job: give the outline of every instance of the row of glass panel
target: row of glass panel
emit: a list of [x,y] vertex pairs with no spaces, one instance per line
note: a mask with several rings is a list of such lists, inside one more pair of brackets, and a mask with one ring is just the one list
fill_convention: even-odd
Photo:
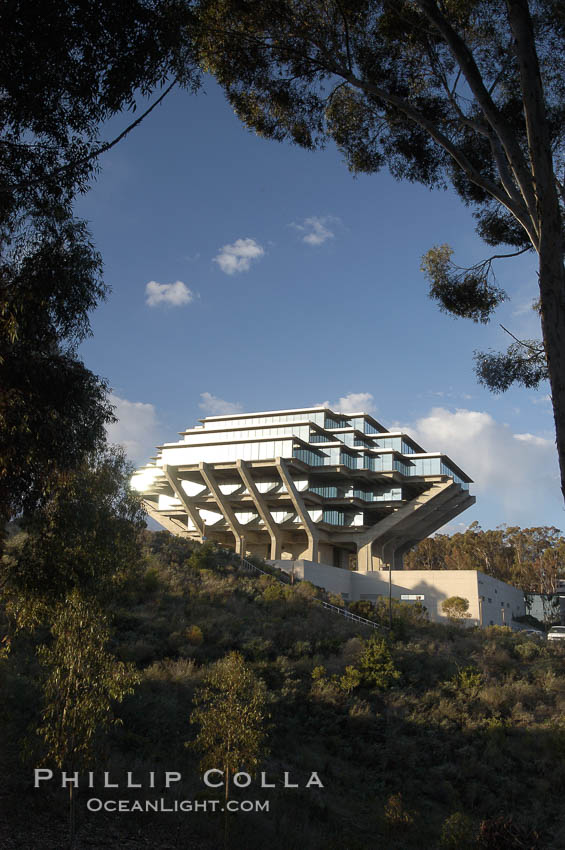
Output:
[[336,465],[344,465],[351,469],[366,469],[377,472],[397,471],[406,476],[417,475],[447,475],[466,489],[468,486],[440,457],[422,458],[413,457],[410,461],[405,462],[391,454],[384,454],[378,457],[370,456],[361,453],[353,455],[343,451],[338,447],[326,449],[312,450],[300,447],[293,447],[292,438],[282,440],[269,440],[253,443],[227,443],[205,446],[172,445],[164,448],[162,454],[163,462],[171,465],[196,464],[200,462],[218,463],[240,459],[247,460],[261,460],[293,456],[311,466]]
[[364,524],[364,517],[362,513],[354,513],[337,510],[324,510],[323,512],[322,521],[331,525],[344,526],[359,526]]
[[203,429],[208,431],[219,429],[247,427],[258,427],[268,425],[276,425],[301,421],[307,419],[329,430],[347,427],[353,427],[366,434],[374,434],[381,433],[363,417],[341,418],[328,416],[323,410],[303,411],[283,413],[276,413],[264,416],[244,417],[239,417],[231,419],[211,420],[204,420]]
[[241,430],[231,431],[217,428],[205,434],[201,428],[184,435],[184,444],[213,444],[217,443],[226,444],[248,440],[267,438],[286,438],[296,437],[308,443],[311,436],[310,426],[306,424],[298,425],[289,424],[276,427],[246,428]]
[[436,457],[434,458],[414,458],[412,462],[415,468],[413,475],[434,475],[439,474],[449,476],[464,489],[468,489],[469,485],[446,464],[441,458]]
[[388,437],[379,435],[378,439],[374,441],[375,448],[376,447],[391,449],[395,450],[403,454],[411,454],[415,453],[415,449],[400,436],[394,437]]
[[304,449],[294,449],[294,456],[313,466],[330,465],[344,465],[352,469],[367,469],[377,472],[397,471],[406,476],[439,475],[445,475],[450,477],[464,489],[468,489],[469,485],[446,464],[440,457],[424,458],[413,457],[409,462],[404,462],[390,454],[384,454],[378,457],[363,455],[353,456],[337,447],[332,447],[331,449],[321,450],[326,457],[322,457],[318,454]]
[[318,422],[317,424],[323,425],[323,412],[317,415],[313,414],[308,411],[301,412],[274,414],[269,416],[236,418],[232,419],[225,419],[213,421],[207,420],[204,423],[204,430],[210,430],[245,427],[248,426],[253,427],[266,425],[291,423],[308,419]]
[[[165,446],[162,451],[162,462],[171,466],[196,465],[202,462],[213,463],[233,462],[239,459],[246,460],[262,460],[273,459],[277,457],[293,457],[293,438],[242,443],[220,443],[215,445],[195,446],[180,444]],[[319,461],[323,463],[323,458]]]
[[373,491],[368,491],[352,488],[339,488],[335,486],[316,487],[310,487],[310,491],[325,498],[357,498],[368,502],[402,500],[402,488],[390,488],[385,490]]
[[355,417],[350,420],[352,427],[367,434],[375,434],[379,433],[375,427],[362,417]]

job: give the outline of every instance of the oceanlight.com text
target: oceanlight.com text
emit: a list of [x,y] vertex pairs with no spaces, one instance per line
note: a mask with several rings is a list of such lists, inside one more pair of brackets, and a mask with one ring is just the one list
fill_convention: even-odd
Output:
[[231,812],[269,812],[269,800],[230,800],[226,801],[216,800],[167,800],[163,798],[148,800],[111,799],[105,800],[93,797],[88,799],[86,805],[88,810],[92,812],[103,811],[109,813],[129,813],[133,812],[150,813],[157,812],[161,813],[174,812],[190,813]]

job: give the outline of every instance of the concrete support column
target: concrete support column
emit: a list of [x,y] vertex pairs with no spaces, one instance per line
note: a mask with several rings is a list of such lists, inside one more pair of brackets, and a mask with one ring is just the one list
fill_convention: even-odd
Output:
[[306,509],[303,501],[299,494],[289,473],[283,458],[278,457],[275,462],[279,474],[292,502],[297,514],[300,518],[308,540],[308,547],[306,555],[306,560],[310,560],[319,564],[319,531],[316,527]]
[[221,491],[218,485],[211,467],[209,464],[202,462],[199,465],[200,472],[207,486],[214,497],[219,508],[226,522],[234,536],[236,553],[243,557],[245,556],[245,537],[242,529],[236,518],[229,502]]
[[358,547],[357,556],[357,571],[366,571],[368,572],[373,570],[372,553],[372,543],[370,542]]
[[246,487],[269,534],[271,543],[270,548],[270,560],[281,560],[282,542],[282,533],[273,519],[271,513],[251,476],[251,471],[246,461],[240,459],[237,462],[238,471],[242,480]]
[[182,487],[181,481],[175,471],[167,465],[165,463],[162,468],[164,475],[175,495],[179,500],[186,511],[193,524],[200,535],[201,541],[205,534],[205,528],[204,523],[197,509],[187,495]]
[[377,569],[381,570],[388,569],[395,569],[395,555],[398,545],[398,541],[393,537],[387,538],[389,539],[377,541],[374,546],[373,562],[377,560]]

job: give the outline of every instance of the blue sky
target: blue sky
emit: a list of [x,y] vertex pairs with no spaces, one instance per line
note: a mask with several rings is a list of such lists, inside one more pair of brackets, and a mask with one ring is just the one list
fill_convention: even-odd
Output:
[[[307,406],[327,402],[345,410],[368,409],[387,427],[402,427],[420,439],[427,451],[445,451],[474,478],[477,503],[449,527],[456,531],[477,519],[485,529],[501,523],[565,527],[547,386],[538,392],[516,389],[498,397],[477,385],[472,366],[472,351],[505,347],[509,342],[498,321],[520,336],[537,336],[540,324],[530,305],[537,293],[534,258],[518,258],[498,263],[498,280],[511,297],[488,327],[445,316],[427,296],[426,280],[419,270],[422,253],[434,245],[449,242],[462,266],[484,258],[488,249],[475,237],[472,216],[453,193],[395,181],[387,174],[353,177],[333,146],[316,153],[258,138],[239,123],[218,88],[209,81],[197,96],[174,91],[131,135],[101,158],[101,171],[92,190],[77,201],[77,213],[89,221],[94,240],[102,254],[112,295],[92,316],[93,336],[81,348],[85,363],[112,385],[119,422],[110,429],[110,439],[124,443],[133,462],[144,463],[157,443],[176,440],[178,431],[196,425],[198,417],[234,410],[249,411]],[[109,139],[133,119],[128,114],[115,118],[104,130]]]

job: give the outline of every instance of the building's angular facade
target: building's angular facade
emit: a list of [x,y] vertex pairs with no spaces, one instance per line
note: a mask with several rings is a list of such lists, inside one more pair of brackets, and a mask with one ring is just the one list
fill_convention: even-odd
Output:
[[182,433],[180,441],[159,446],[157,458],[134,474],[131,484],[141,493],[149,515],[170,532],[199,540],[206,539],[272,560],[306,560],[338,567],[368,571],[386,566],[401,567],[403,553],[475,502],[468,490],[471,479],[445,455],[425,452],[410,436],[388,431],[367,413],[342,414],[323,407],[206,417],[201,425]]

